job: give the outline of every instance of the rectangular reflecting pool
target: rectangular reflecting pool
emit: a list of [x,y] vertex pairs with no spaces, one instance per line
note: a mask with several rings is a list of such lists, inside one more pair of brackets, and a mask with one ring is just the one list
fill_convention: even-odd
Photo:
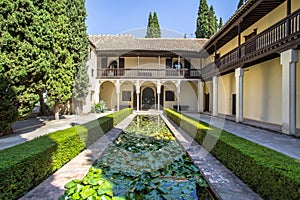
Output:
[[66,189],[65,194],[61,199],[213,199],[209,192],[209,189],[197,166],[194,165],[187,154],[181,146],[176,140],[172,133],[159,115],[137,115],[130,124],[106,150],[90,169],[89,173],[81,180],[74,180],[65,185]]

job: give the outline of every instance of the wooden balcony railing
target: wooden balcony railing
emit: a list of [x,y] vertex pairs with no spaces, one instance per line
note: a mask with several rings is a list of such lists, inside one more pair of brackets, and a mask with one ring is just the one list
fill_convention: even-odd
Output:
[[234,49],[228,53],[218,59],[213,63],[206,66],[207,74],[201,74],[206,77],[212,72],[209,72],[209,66],[213,65],[217,66],[219,72],[223,72],[229,69],[233,68],[238,65],[258,59],[258,55],[262,56],[261,57],[269,55],[281,49],[294,45],[292,41],[300,37],[300,9],[287,17],[249,40],[243,44],[239,47]]
[[135,68],[133,69],[98,69],[97,74],[97,78],[109,78],[113,79],[122,78],[200,78],[200,71],[196,69],[139,69]]

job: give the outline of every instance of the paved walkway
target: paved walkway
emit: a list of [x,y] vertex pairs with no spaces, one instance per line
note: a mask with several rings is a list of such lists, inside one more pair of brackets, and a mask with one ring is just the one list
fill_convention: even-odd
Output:
[[24,142],[31,140],[35,138],[58,130],[62,130],[73,126],[79,124],[83,124],[96,119],[103,116],[108,114],[112,112],[108,112],[99,114],[95,113],[92,113],[84,115],[76,115],[64,116],[58,121],[54,120],[53,117],[42,117],[30,118],[26,120],[19,121],[13,124],[13,128],[14,134],[0,137],[0,150],[11,147]]
[[215,117],[204,114],[194,113],[183,113],[198,120],[200,120],[222,129],[226,131],[234,134],[238,136],[259,144],[267,147],[296,159],[300,160],[300,139],[290,136],[282,134],[277,133],[270,131],[257,128],[243,124],[234,122],[229,120],[225,120],[224,118]]

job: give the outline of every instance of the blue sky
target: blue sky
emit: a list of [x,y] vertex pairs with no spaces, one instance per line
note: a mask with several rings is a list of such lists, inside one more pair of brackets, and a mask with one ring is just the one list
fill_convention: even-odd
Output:
[[[104,34],[133,34],[137,37],[144,37],[148,19],[149,12],[155,12],[157,13],[160,26],[163,31],[163,37],[181,37],[186,33],[188,37],[195,37],[196,21],[199,4],[200,0],[121,0],[86,0],[86,6],[88,17],[87,16],[88,35]],[[237,8],[238,0],[207,0],[208,5],[212,5],[214,6],[217,17],[222,17],[224,23],[233,15]]]

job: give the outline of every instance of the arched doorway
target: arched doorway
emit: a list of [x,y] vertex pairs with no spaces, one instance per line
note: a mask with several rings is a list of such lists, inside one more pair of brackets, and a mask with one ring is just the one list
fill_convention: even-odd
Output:
[[155,108],[155,93],[153,89],[149,87],[145,88],[142,92],[142,110],[147,110],[151,108]]
[[107,109],[111,110],[115,109],[115,108],[117,104],[116,94],[115,90],[115,86],[112,82],[108,81],[106,81],[100,85],[100,93],[99,98],[105,102],[106,106]]

